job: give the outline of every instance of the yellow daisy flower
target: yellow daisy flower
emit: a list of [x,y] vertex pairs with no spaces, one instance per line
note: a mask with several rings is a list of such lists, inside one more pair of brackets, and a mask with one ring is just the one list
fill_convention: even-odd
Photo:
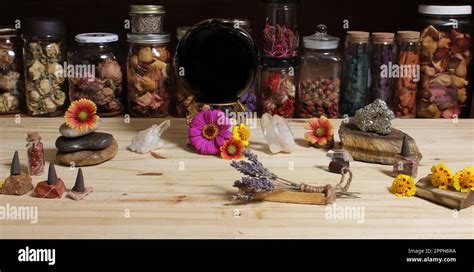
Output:
[[465,192],[474,191],[474,169],[471,167],[467,167],[463,169],[465,170],[461,170],[456,173],[454,177],[454,182],[453,187],[458,191]]
[[400,197],[405,196],[409,197],[415,195],[416,191],[416,187],[414,183],[414,179],[411,176],[400,174],[395,179],[392,184],[391,188],[391,192],[395,195]]
[[241,125],[237,125],[233,127],[233,132],[232,130],[233,138],[234,138],[241,141],[244,145],[245,147],[249,146],[250,131],[248,127],[243,123],[239,124]]
[[444,190],[453,185],[453,176],[451,170],[446,165],[442,164],[439,164],[435,166],[432,166],[431,171],[432,175],[431,182],[433,186]]

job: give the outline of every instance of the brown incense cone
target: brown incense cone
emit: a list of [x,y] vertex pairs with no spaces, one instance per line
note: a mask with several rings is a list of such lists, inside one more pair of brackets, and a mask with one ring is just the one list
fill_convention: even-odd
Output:
[[5,179],[5,181],[0,191],[2,194],[9,195],[23,195],[31,191],[33,188],[32,180],[30,176],[25,174],[21,173],[21,169],[20,165],[19,156],[17,151],[15,151],[12,161],[10,172],[11,172],[11,175]]

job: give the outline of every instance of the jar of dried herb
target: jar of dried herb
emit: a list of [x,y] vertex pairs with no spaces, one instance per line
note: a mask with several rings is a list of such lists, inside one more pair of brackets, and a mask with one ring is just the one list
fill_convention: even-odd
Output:
[[296,74],[298,62],[297,58],[278,59],[274,58],[269,58],[261,57],[261,64],[260,99],[261,113],[277,114],[286,118],[292,118],[295,112],[296,98]]
[[395,84],[393,108],[396,117],[401,118],[414,118],[416,114],[415,110],[416,102],[417,84],[419,81],[420,73],[419,68],[420,46],[419,37],[420,39],[420,33],[416,31],[397,31],[397,50],[396,63],[400,70],[399,76],[395,80]]
[[170,41],[170,34],[150,34],[146,35],[134,34],[128,34],[128,38],[129,46],[127,68],[128,88],[128,109],[130,114],[135,117],[163,117],[168,114],[170,81],[169,78],[170,73],[169,69],[171,56],[166,46]]
[[131,21],[131,30],[133,34],[159,34],[163,32],[163,24],[165,12],[164,7],[159,5],[131,5],[129,13]]
[[63,114],[67,103],[67,90],[65,78],[66,74],[63,65],[66,59],[65,25],[62,20],[54,18],[28,18],[23,24],[23,53],[25,73],[26,105],[27,113],[32,116],[58,116]]
[[371,77],[371,85],[369,93],[369,104],[377,99],[385,101],[389,108],[392,108],[394,85],[394,75],[392,74],[394,61],[395,48],[394,37],[394,33],[382,32],[372,32],[371,47],[370,69]]
[[268,57],[285,58],[296,57],[299,43],[299,38],[297,28],[297,13],[299,0],[263,0],[265,8],[265,24],[263,32],[263,47],[264,55]]
[[38,132],[28,132],[27,135],[27,141],[28,169],[30,175],[41,175],[44,171],[45,160],[44,157],[44,148],[42,143],[41,138]]
[[76,45],[74,49],[69,52],[68,59],[69,63],[80,69],[78,73],[69,78],[69,96],[71,101],[83,98],[89,99],[95,103],[97,107],[97,113],[101,116],[112,116],[120,114],[123,109],[121,97],[122,93],[122,71],[117,50],[118,35],[110,33],[82,33],[75,36]]
[[319,25],[316,33],[312,35],[304,37],[303,40],[305,51],[300,62],[300,69],[298,95],[298,117],[304,118],[319,117],[323,115],[330,118],[337,118],[339,114],[340,86],[340,81],[342,69],[342,57],[338,51],[339,38],[331,36],[327,34],[327,29],[325,25]]
[[472,22],[470,18],[473,8],[469,5],[420,5],[418,11],[420,15],[421,45],[420,63],[421,67],[421,79],[417,99],[417,116],[428,118],[449,118],[466,117],[469,111],[470,97],[473,91],[472,74],[472,51],[471,47],[472,41]]
[[5,114],[18,113],[20,110],[20,105],[23,93],[23,86],[22,82],[23,74],[22,70],[21,51],[22,50],[20,37],[17,33],[16,29],[10,28],[0,29],[0,114]]
[[348,31],[346,37],[344,53],[343,78],[342,83],[341,114],[351,116],[353,116],[357,110],[365,106],[368,98],[369,68],[369,55],[370,51],[369,36],[369,32],[353,31]]

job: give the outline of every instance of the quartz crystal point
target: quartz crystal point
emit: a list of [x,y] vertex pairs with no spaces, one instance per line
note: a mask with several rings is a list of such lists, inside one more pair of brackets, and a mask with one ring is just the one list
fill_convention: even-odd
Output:
[[272,153],[277,153],[281,152],[290,153],[294,150],[295,146],[294,136],[286,120],[282,117],[278,115],[271,115],[265,112],[261,119],[261,125],[263,134]]
[[164,145],[164,143],[160,137],[170,126],[170,120],[164,120],[160,125],[156,125],[156,124],[145,130],[140,131],[137,136],[134,137],[128,149],[132,151],[140,154],[144,154],[154,150],[162,148]]

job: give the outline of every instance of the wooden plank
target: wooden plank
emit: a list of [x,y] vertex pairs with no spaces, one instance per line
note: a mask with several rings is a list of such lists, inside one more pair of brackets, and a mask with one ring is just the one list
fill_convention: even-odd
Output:
[[439,189],[432,186],[431,181],[431,175],[429,175],[419,180],[416,184],[417,189],[416,196],[441,204],[441,205],[456,209],[464,209],[469,207],[473,205],[474,199],[474,192],[463,193],[455,191],[451,188],[444,190]]
[[[392,170],[392,166],[357,162],[350,162],[354,177],[350,191],[361,193],[357,199],[345,198],[337,199],[335,204],[339,207],[362,207],[366,210],[364,224],[351,219],[330,220],[325,217],[328,206],[291,204],[271,202],[240,204],[229,201],[237,191],[232,185],[241,175],[229,166],[229,162],[212,156],[197,155],[187,148],[187,128],[183,119],[171,119],[171,127],[164,135],[165,147],[157,152],[163,159],[158,159],[149,154],[139,155],[125,149],[137,132],[163,120],[159,119],[131,119],[130,124],[119,118],[103,118],[104,124],[100,131],[113,134],[119,145],[119,152],[114,159],[97,166],[83,168],[87,186],[94,186],[94,192],[82,201],[75,201],[65,198],[52,200],[35,198],[27,195],[21,197],[0,195],[0,205],[31,206],[38,208],[38,222],[34,224],[23,220],[0,220],[0,238],[197,238],[429,238],[474,238],[474,210],[472,206],[457,212],[416,197],[406,198],[395,197],[389,191],[393,178],[388,175]],[[423,156],[418,172],[421,177],[428,174],[432,165],[443,162],[455,171],[474,164],[474,120],[461,119],[457,122],[446,120],[417,119],[413,120],[393,120],[393,126],[413,136]],[[267,148],[260,127],[251,128],[251,148],[266,166],[283,178],[314,185],[337,184],[341,176],[327,171],[328,161],[324,150],[309,147],[303,138],[305,120],[289,120],[297,145],[293,154],[270,154]],[[58,128],[64,118],[22,118],[18,124],[13,116],[0,117],[0,180],[8,175],[10,161],[14,150],[19,150],[23,168],[26,169],[26,156],[25,139],[27,131],[39,130],[43,139],[47,161],[54,160],[56,152],[54,141],[59,135]],[[68,188],[73,187],[77,171],[59,165],[56,170]],[[34,184],[47,178],[43,176],[33,177]],[[158,176],[144,176],[139,173],[163,173]],[[341,120],[333,120],[335,127],[339,126]]]
[[326,198],[324,194],[320,193],[310,193],[296,192],[283,190],[279,190],[271,193],[256,193],[255,200],[275,202],[286,203],[302,204],[325,205],[326,203]]

